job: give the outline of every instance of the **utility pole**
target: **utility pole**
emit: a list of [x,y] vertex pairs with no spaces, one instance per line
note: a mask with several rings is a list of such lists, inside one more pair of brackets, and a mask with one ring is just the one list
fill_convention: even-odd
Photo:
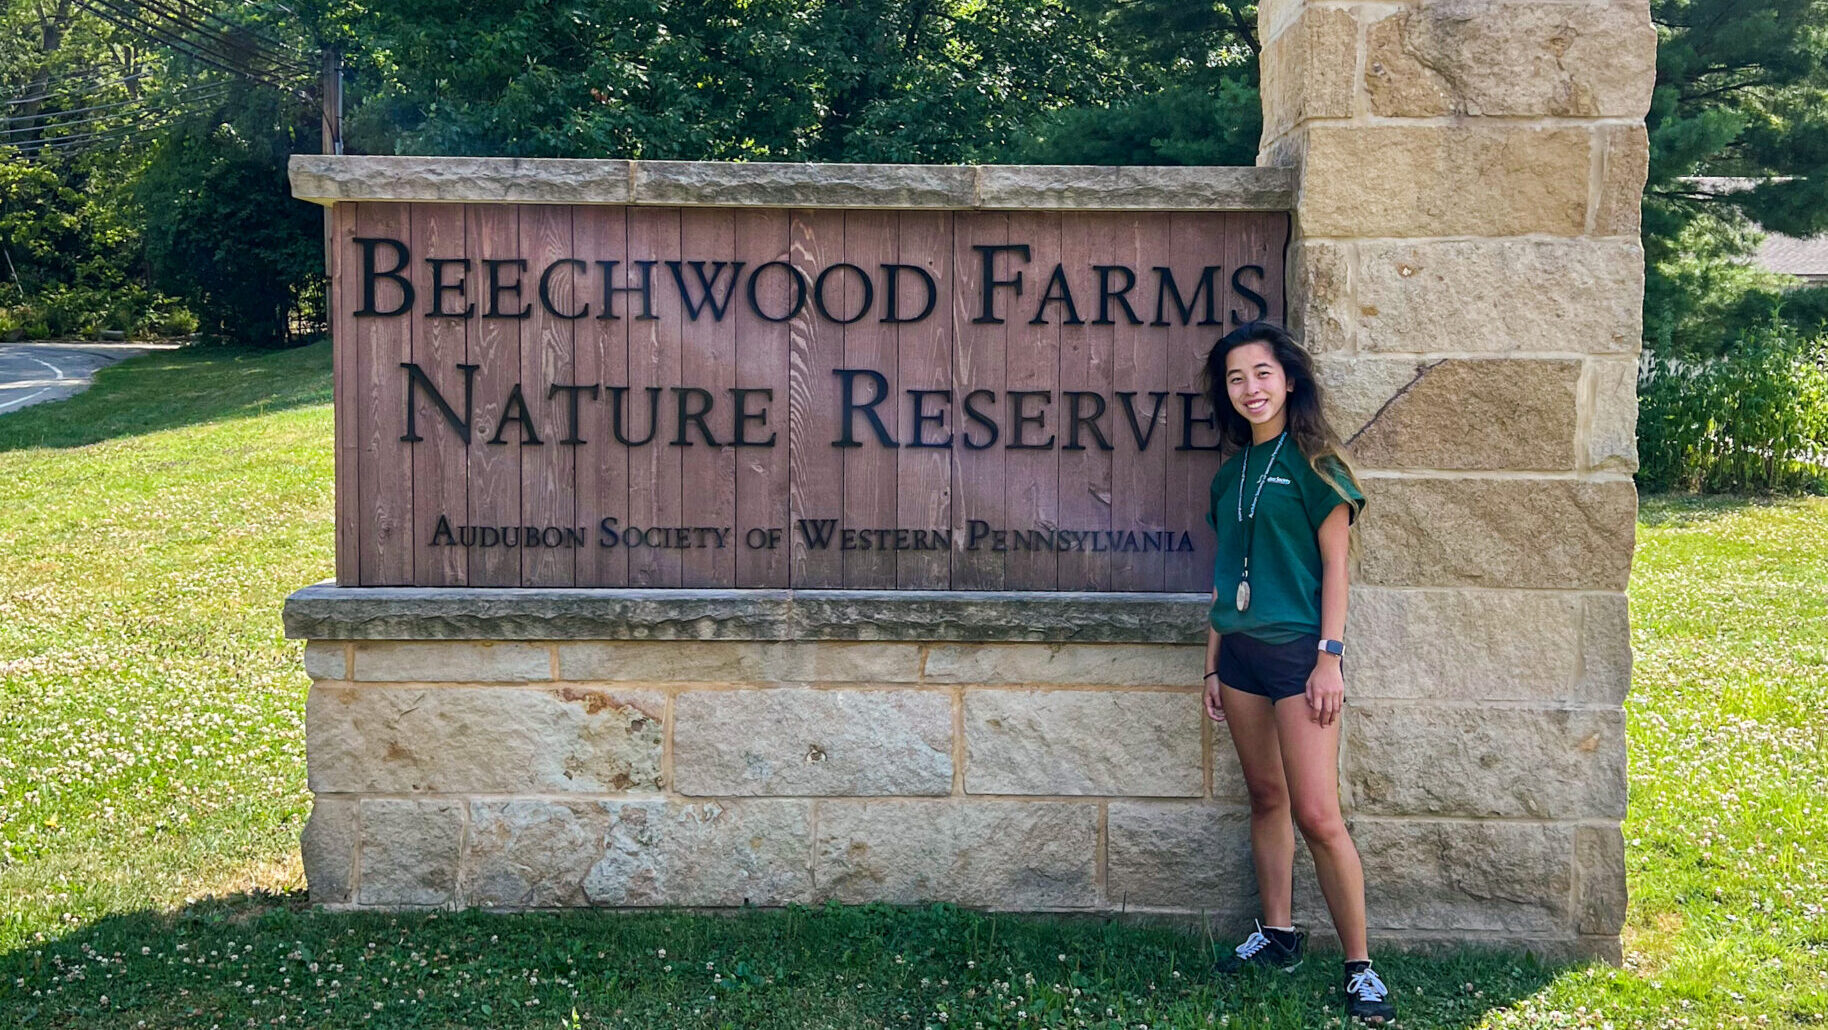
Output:
[[[341,55],[334,47],[323,50],[320,93],[322,108],[322,153],[328,155],[341,155],[343,151],[342,118],[343,101]],[[336,273],[336,242],[333,216],[334,206],[326,206],[323,213],[324,223],[324,246],[326,279],[323,310],[327,330],[334,326],[333,289]]]
[[343,95],[341,69],[341,54],[335,50],[327,48],[322,54],[321,90],[323,143],[322,152],[328,155],[339,155],[343,154],[342,119]]

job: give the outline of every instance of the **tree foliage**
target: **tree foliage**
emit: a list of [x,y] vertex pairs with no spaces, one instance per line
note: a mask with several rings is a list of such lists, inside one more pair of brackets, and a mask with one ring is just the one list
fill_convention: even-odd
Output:
[[400,0],[359,18],[370,47],[361,58],[359,98],[349,134],[350,145],[376,152],[716,160],[949,162],[1048,159],[1109,163],[1186,163],[1253,158],[1258,123],[1251,47],[1235,30],[1254,21],[1254,7],[1168,3],[1161,0],[784,0],[587,0],[559,6],[540,0],[512,0],[482,7],[457,0]]
[[157,145],[137,184],[137,199],[146,213],[146,254],[153,286],[185,301],[204,331],[217,338],[270,347],[296,342],[291,322],[322,320],[323,218],[320,208],[292,198],[287,173],[288,155],[315,146],[319,123],[271,93],[250,93],[210,116],[185,120]]
[[1653,0],[1652,13],[1660,35],[1656,84],[1648,120],[1652,159],[1644,204],[1644,239],[1647,261],[1646,342],[1662,354],[1696,356],[1724,353],[1758,326],[1750,317],[1820,332],[1820,297],[1783,293],[1783,284],[1730,266],[1744,263],[1759,239],[1755,227],[1805,238],[1828,230],[1828,3],[1823,0]]

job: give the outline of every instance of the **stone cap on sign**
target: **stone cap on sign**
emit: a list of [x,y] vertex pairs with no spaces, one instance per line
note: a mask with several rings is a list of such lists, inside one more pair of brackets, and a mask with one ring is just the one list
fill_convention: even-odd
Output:
[[392,156],[294,155],[288,168],[294,196],[324,205],[355,201],[929,209],[1285,211],[1294,207],[1295,171],[1287,168],[1248,167],[826,164]]
[[653,589],[339,587],[327,582],[303,588],[286,599],[283,615],[288,638],[322,640],[858,640],[985,642],[1198,643],[1206,638],[1208,594],[937,591],[895,590]]

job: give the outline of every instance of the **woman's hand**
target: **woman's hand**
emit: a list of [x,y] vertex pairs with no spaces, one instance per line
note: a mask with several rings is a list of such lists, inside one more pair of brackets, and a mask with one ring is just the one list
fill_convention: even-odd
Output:
[[1321,654],[1306,683],[1305,698],[1312,718],[1321,726],[1329,726],[1337,719],[1343,703],[1344,687],[1340,660],[1337,655]]
[[1226,723],[1226,717],[1222,706],[1221,691],[1222,684],[1217,676],[1210,676],[1205,678],[1204,703],[1206,715],[1212,720],[1219,723]]

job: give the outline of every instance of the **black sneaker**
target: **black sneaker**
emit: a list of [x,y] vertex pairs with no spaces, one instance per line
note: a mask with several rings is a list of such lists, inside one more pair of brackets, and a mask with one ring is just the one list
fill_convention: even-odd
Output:
[[1236,972],[1247,967],[1265,968],[1291,972],[1302,963],[1306,933],[1298,930],[1293,932],[1266,930],[1259,921],[1254,931],[1234,950],[1233,954],[1222,959],[1217,966],[1218,971],[1225,973]]
[[1367,962],[1362,968],[1346,967],[1344,986],[1348,1015],[1369,1025],[1383,1025],[1395,1019],[1394,1007],[1387,1001],[1390,991]]

